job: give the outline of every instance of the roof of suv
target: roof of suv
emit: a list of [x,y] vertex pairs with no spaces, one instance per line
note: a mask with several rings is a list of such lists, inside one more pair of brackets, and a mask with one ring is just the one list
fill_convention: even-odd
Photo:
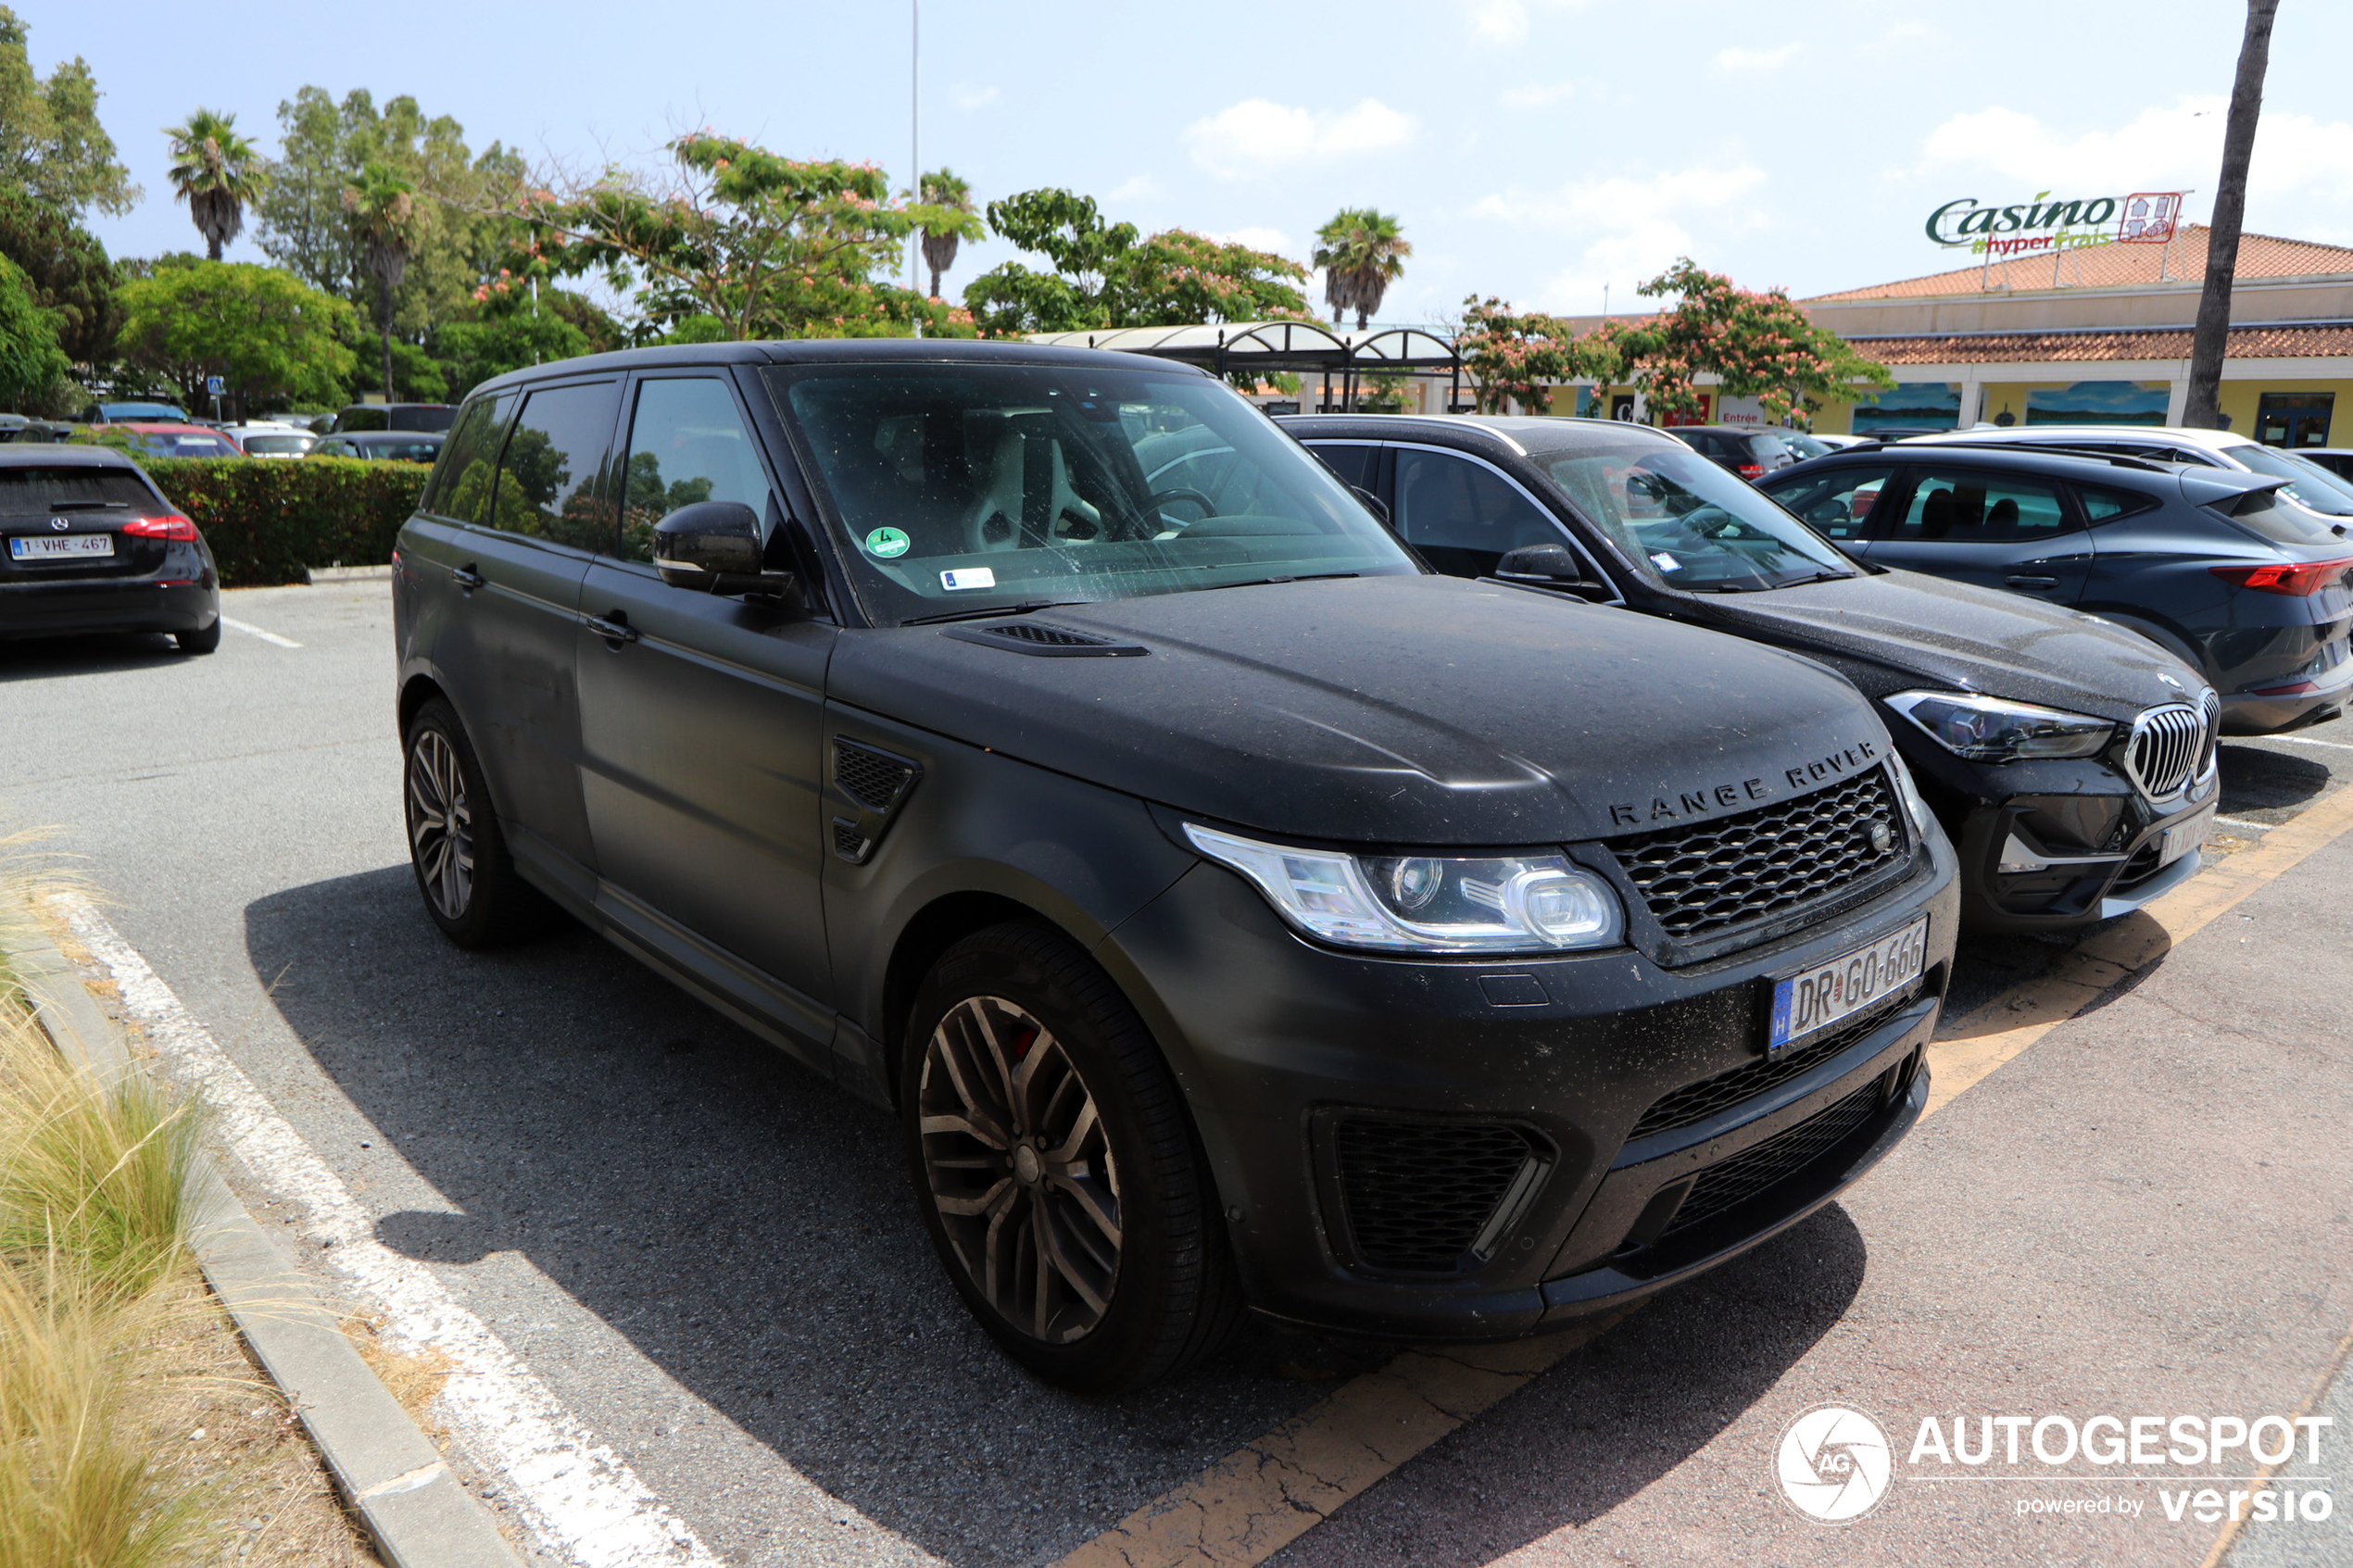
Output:
[[1302,436],[1350,437],[1369,440],[1400,438],[1401,427],[1428,434],[1452,434],[1503,445],[1524,457],[1532,446],[1557,447],[1571,432],[1606,430],[1621,434],[1631,433],[1680,445],[1670,432],[1627,421],[1551,416],[1444,415],[1351,413],[1339,415],[1307,414],[1277,416],[1277,423]]
[[663,367],[693,367],[722,364],[987,362],[1050,365],[1117,367],[1206,376],[1210,373],[1168,358],[1096,349],[1053,347],[1026,343],[950,339],[862,339],[776,340],[697,345],[658,345],[582,357],[512,371],[479,383],[468,396],[533,383],[553,375]]
[[2108,424],[2073,424],[1962,430],[1904,437],[1906,444],[1940,444],[1975,440],[2008,444],[2043,444],[2066,445],[2071,440],[2088,438],[2145,442],[2160,441],[2178,445],[2198,446],[2218,451],[2233,445],[2256,445],[2249,437],[2225,431],[2184,427]]
[[1768,490],[1826,470],[1874,460],[1917,462],[1928,459],[1931,445],[1938,465],[2005,468],[2057,478],[2143,488],[2155,480],[2190,481],[2217,496],[2233,492],[2277,489],[2286,482],[2276,477],[2245,470],[2118,454],[2051,449],[2038,444],[1952,442],[1919,445],[1910,441],[1842,448],[1775,471],[1758,483]]

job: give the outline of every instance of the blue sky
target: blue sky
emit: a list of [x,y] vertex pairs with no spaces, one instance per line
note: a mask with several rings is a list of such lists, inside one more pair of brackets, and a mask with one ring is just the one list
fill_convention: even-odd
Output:
[[[1304,259],[1314,229],[1341,205],[1375,205],[1400,215],[1417,251],[1383,317],[1441,320],[1472,290],[1570,314],[1629,306],[1632,285],[1683,253],[1751,286],[1784,285],[1802,295],[1966,265],[1921,233],[1930,208],[1958,196],[2007,201],[2192,187],[2188,215],[2207,216],[2243,12],[2221,0],[2082,0],[2029,12],[1827,2],[1796,6],[1626,6],[1595,0],[1446,0],[1334,6],[1201,0],[1183,6],[931,0],[923,6],[922,159],[956,168],[984,198],[1053,183],[1095,195],[1114,218],[1246,239]],[[412,96],[461,122],[476,150],[496,139],[571,169],[649,160],[678,129],[708,125],[797,156],[873,157],[903,180],[909,156],[909,6],[897,3],[505,6],[280,6],[178,15],[51,0],[18,0],[37,69],[79,54],[97,73],[103,117],[148,194],[137,212],[94,225],[118,256],[195,246],[195,231],[169,198],[161,129],[199,105],[228,110],[274,149],[277,105],[303,84]],[[2284,0],[2275,41],[2247,225],[2255,231],[2353,245],[2353,116],[2340,87],[2353,47],[2353,5]],[[1012,253],[995,242],[965,250],[946,293]]]

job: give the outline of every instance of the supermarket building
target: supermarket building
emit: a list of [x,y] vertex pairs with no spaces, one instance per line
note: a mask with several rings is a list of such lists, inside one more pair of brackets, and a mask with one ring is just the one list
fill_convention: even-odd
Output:
[[[2180,424],[2186,402],[2191,337],[2204,277],[2208,230],[2184,224],[2168,244],[2110,242],[1973,265],[1954,270],[1799,300],[1811,320],[1888,368],[1899,384],[1855,403],[1830,403],[1813,420],[1816,431],[1850,433],[1994,425],[2089,423]],[[2252,234],[2242,235],[2220,404],[2227,428],[2279,446],[2353,445],[2353,248]],[[1722,398],[1701,378],[1706,408],[1684,422],[1765,423],[1753,400]],[[1576,389],[1574,412],[1636,418],[1631,388]],[[1572,412],[1567,386],[1554,399],[1556,412]],[[1594,317],[1575,321],[1580,334],[1600,323]]]

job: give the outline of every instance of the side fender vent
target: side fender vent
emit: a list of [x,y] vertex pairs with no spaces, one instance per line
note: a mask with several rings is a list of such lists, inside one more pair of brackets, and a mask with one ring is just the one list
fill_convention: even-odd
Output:
[[870,858],[882,835],[923,775],[921,764],[858,742],[837,736],[831,748],[831,789],[853,809],[833,817],[831,825],[835,853],[849,863],[862,864]]
[[947,637],[1036,657],[1064,658],[1125,658],[1149,655],[1147,647],[1051,624],[1024,621],[976,627],[953,627],[941,633]]

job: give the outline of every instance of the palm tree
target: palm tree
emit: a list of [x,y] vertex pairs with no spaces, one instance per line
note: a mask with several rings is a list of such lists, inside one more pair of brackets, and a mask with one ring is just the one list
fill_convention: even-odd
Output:
[[1350,308],[1356,312],[1358,331],[1363,331],[1382,304],[1388,286],[1403,273],[1404,258],[1412,254],[1412,245],[1403,239],[1399,220],[1372,208],[1342,209],[1317,232],[1318,244],[1312,257],[1313,264],[1326,271],[1326,301],[1332,306],[1336,324]]
[[2195,428],[2220,428],[2219,384],[2226,353],[2237,253],[2241,234],[2251,152],[2257,132],[2277,0],[2250,0],[2226,123],[2221,166],[2208,234],[2207,270],[2194,331],[2183,424]]
[[366,265],[378,280],[378,309],[382,344],[383,391],[387,403],[394,398],[391,342],[395,292],[400,284],[409,255],[415,247],[417,213],[412,185],[389,165],[371,161],[366,164],[357,183],[344,187],[341,198],[363,251]]
[[258,195],[267,177],[263,162],[254,143],[233,132],[234,116],[199,108],[182,125],[165,130],[174,162],[168,173],[178,199],[188,203],[194,222],[207,242],[208,260],[220,261],[225,245],[242,231],[245,207]]
[[[948,207],[967,214],[974,210],[969,183],[946,168],[923,175],[919,182],[919,200],[925,204]],[[936,234],[925,230],[922,238],[923,256],[930,273],[930,296],[938,298],[941,276],[951,268],[959,250],[960,237],[952,232]]]

